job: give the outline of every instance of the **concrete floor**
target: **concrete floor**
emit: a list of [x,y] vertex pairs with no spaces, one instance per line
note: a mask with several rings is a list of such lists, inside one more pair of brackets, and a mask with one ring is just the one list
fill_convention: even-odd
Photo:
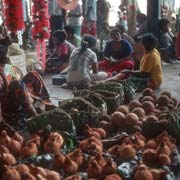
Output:
[[[180,69],[180,65],[179,63],[177,64],[163,64],[163,72],[164,78],[163,83],[160,89],[157,90],[157,94],[158,94],[163,91],[167,91],[171,92],[174,97],[180,100],[180,75],[179,77]],[[73,97],[72,91],[70,90],[64,89],[57,86],[52,85],[52,83],[51,76],[47,76],[46,75],[45,80],[49,89],[51,98],[53,102],[57,105],[58,104],[58,100],[61,100],[71,98]]]

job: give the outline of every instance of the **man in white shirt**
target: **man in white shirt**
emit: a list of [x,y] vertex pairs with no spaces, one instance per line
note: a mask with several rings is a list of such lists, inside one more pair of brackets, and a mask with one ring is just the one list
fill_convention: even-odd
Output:
[[82,26],[81,32],[82,36],[84,34],[90,34],[94,36],[96,36],[96,23],[97,19],[96,10],[96,0],[86,0],[85,7],[85,11],[84,18]]
[[71,26],[73,28],[76,35],[81,36],[81,21],[82,11],[82,7],[80,3],[80,0],[78,0],[78,3],[75,9],[70,10],[68,14],[67,15],[67,20],[66,18],[67,22],[67,25]]

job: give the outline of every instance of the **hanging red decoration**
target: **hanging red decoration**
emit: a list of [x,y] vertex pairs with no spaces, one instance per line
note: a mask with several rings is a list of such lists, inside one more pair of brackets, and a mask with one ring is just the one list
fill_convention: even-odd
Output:
[[16,31],[21,30],[25,29],[24,18],[23,13],[23,9],[22,0],[4,0],[3,3],[4,22],[6,27],[12,32],[18,32]]
[[33,21],[32,34],[33,38],[36,40],[36,48],[38,59],[41,59],[42,61],[42,67],[45,68],[46,54],[46,44],[45,40],[50,38],[50,26],[49,19],[50,17],[48,11],[48,1],[46,0],[33,0],[32,13]]
[[33,23],[32,34],[34,39],[42,41],[49,38],[50,36],[50,32],[49,30],[50,26],[49,22],[48,5],[48,1],[46,0],[33,0],[32,13],[33,19]]

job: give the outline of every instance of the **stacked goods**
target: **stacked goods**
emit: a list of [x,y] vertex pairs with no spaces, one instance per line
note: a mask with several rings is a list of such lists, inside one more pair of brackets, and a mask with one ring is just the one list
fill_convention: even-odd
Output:
[[166,130],[174,137],[178,138],[179,130],[179,122],[178,101],[172,97],[170,93],[166,92],[162,92],[158,98],[149,87],[143,91],[142,97],[139,98],[139,100],[133,100],[127,105],[121,105],[117,108],[115,112],[111,114],[110,123],[109,121],[106,123],[102,122],[98,123],[107,130],[109,129],[109,133],[113,133],[111,129],[121,132],[126,131],[124,132],[130,133],[137,132],[135,131],[141,132],[148,138],[152,138],[156,136],[165,130]]
[[[142,96],[137,100],[131,100],[127,105],[116,104],[117,107],[115,111],[111,110],[115,103],[111,98],[113,104],[111,105],[107,98],[114,93],[116,95],[120,93],[114,92],[110,92],[108,88],[106,90],[99,88],[96,89],[94,84],[93,90],[87,90],[82,97],[76,97],[62,102],[58,108],[42,114],[28,121],[29,129],[33,134],[27,139],[25,139],[11,128],[0,129],[0,179],[6,180],[15,179],[43,179],[47,180],[52,179],[57,180],[61,179],[68,180],[81,180],[85,179],[90,180],[130,180],[173,180],[178,179],[174,176],[179,172],[179,167],[180,157],[177,150],[175,138],[179,138],[180,119],[179,104],[177,100],[173,98],[171,94],[167,92],[163,92],[157,97],[152,90],[148,88],[143,91]],[[115,85],[114,82],[107,82],[109,88],[113,85],[118,89],[119,85]],[[106,114],[104,103],[108,107],[111,114]],[[52,127],[51,131],[47,127]]]
[[168,121],[168,132],[179,141],[180,141],[180,111],[172,111],[168,113],[166,117],[166,118]]
[[114,82],[122,85],[124,92],[124,104],[128,104],[129,102],[135,98],[136,92],[135,94],[136,89],[129,83],[127,82],[129,81],[123,80],[124,81],[114,80],[110,80],[107,82]]
[[102,112],[106,113],[107,111],[107,107],[106,103],[103,99],[103,98],[100,97],[99,94],[90,92],[91,93],[89,93],[85,96],[83,98],[91,103],[96,107]]
[[34,133],[41,129],[45,129],[48,125],[52,125],[51,126],[54,130],[65,131],[69,132],[70,134],[75,135],[76,133],[76,131],[74,123],[71,117],[68,113],[61,109],[57,109],[59,108],[53,110],[45,112],[34,117],[29,120],[28,121],[28,128],[31,133]]
[[91,86],[90,89],[92,91],[95,93],[99,94],[102,99],[106,102],[107,106],[108,114],[110,114],[119,106],[117,105],[123,104],[124,100],[124,94],[123,85],[122,87],[121,83],[113,82],[102,82],[104,83],[99,83]]
[[[117,140],[115,144],[107,148],[103,145],[105,141],[101,139],[106,137],[105,131],[100,128],[92,128],[87,125],[87,130],[93,131],[102,136],[100,140],[92,134],[86,139],[80,141],[78,146],[69,152],[63,152],[63,148],[65,140],[59,132],[51,132],[45,135],[40,131],[32,135],[29,139],[25,140],[16,132],[16,136],[10,137],[4,130],[0,134],[0,140],[1,144],[0,149],[1,169],[0,174],[0,178],[5,179],[12,179],[13,173],[15,178],[20,179],[28,178],[35,179],[53,179],[57,180],[62,179],[109,179],[111,176],[116,179],[125,179],[122,168],[126,162],[127,163],[133,162],[133,166],[129,175],[129,179],[133,179],[137,180],[142,179],[144,173],[145,175],[145,179],[153,177],[152,180],[157,176],[161,179],[165,180],[170,171],[167,167],[174,163],[176,158],[174,154],[176,150],[176,146],[173,139],[169,136],[167,132],[163,132],[158,136],[152,139],[147,140],[141,133],[135,133],[131,135],[122,136]],[[39,160],[39,155],[44,153],[50,153],[51,158],[48,164],[44,160],[40,164],[37,160],[35,165],[33,161],[26,161],[33,156],[33,157]],[[126,175],[128,170],[126,169]]]
[[66,111],[72,118],[75,125],[77,134],[80,135],[83,129],[85,124],[87,123],[93,126],[96,126],[97,124],[98,117],[100,112],[100,110],[88,101],[83,98],[79,97],[76,97],[71,99],[63,101],[58,107]]

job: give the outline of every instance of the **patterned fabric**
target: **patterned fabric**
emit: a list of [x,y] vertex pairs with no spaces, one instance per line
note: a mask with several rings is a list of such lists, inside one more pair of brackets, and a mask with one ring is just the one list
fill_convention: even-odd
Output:
[[112,57],[115,59],[122,59],[130,55],[131,55],[131,54],[133,51],[133,49],[130,43],[125,40],[120,40],[119,42],[119,46],[120,46],[119,50],[118,50],[114,48],[113,49],[114,42],[112,41],[107,42],[106,47],[105,45],[104,56],[109,58]]
[[117,60],[117,62],[111,63],[110,61],[104,60],[99,63],[99,70],[112,73],[114,71],[118,73],[123,70],[125,69],[129,69],[129,70],[133,69],[134,63],[128,56],[130,56],[133,51],[131,44],[124,40],[120,40],[119,43],[119,50],[117,50],[114,48],[113,47],[113,41],[109,41],[106,45],[104,52],[104,56],[108,58],[112,58],[111,57]]
[[147,87],[148,87],[148,78],[143,78],[131,76],[124,81],[126,81],[133,86],[136,90],[136,92],[137,92],[141,91]]
[[22,80],[25,84],[29,92],[31,92],[32,95],[43,98],[43,97],[48,98],[49,98],[49,93],[46,86],[44,81],[41,76],[40,76],[38,72],[34,71],[32,71],[30,72],[24,76]]
[[70,58],[69,71],[67,76],[67,80],[68,82],[81,81],[90,81],[90,68],[92,64],[97,63],[97,57],[95,53],[92,50],[88,49],[86,51],[82,52],[79,51],[82,49],[78,48],[74,50]]
[[82,24],[81,33],[82,37],[84,34],[90,34],[94,36],[96,36],[96,21],[87,21],[84,19]]
[[118,73],[123,70],[125,69],[132,70],[134,66],[134,62],[133,61],[128,59],[128,60],[121,61],[117,63],[115,63],[113,64],[106,60],[101,61],[99,64],[99,70],[101,70],[111,74],[114,72]]
[[62,44],[61,44],[57,47],[55,49],[53,53],[49,59],[47,60],[46,65],[46,70],[49,72],[59,72],[61,68],[62,71],[63,70],[62,67],[67,67],[64,65],[68,64],[69,60],[69,58],[74,48],[75,48],[70,42],[66,41]]
[[2,111],[3,114],[10,113],[17,113],[23,109],[26,113],[31,113],[35,111],[33,107],[33,100],[32,95],[40,98],[44,97],[49,98],[49,95],[47,89],[43,80],[37,72],[33,71],[34,72],[30,72],[24,76],[24,78],[20,81],[14,80],[16,81],[11,81],[8,85],[6,78],[2,72],[0,74],[0,100]]

